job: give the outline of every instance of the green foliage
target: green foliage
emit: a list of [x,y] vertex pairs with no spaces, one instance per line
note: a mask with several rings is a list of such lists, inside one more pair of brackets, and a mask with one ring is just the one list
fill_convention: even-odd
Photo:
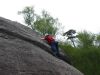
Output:
[[34,23],[34,27],[40,32],[44,35],[44,34],[48,33],[49,34],[53,34],[54,35],[57,31],[57,27],[54,25],[57,25],[57,19],[55,19],[51,16],[45,11],[42,11],[42,16],[35,21]]
[[100,34],[98,35],[97,36],[97,40],[100,41]]
[[100,48],[94,47],[96,46],[91,46],[88,48],[77,48],[70,46],[72,45],[65,44],[64,45],[60,45],[60,47],[64,50],[66,54],[70,55],[74,68],[75,67],[79,70],[85,74],[83,75],[100,75],[100,70],[99,72],[100,68]]
[[[70,55],[74,68],[75,67],[79,70],[85,74],[83,75],[100,75],[100,70],[99,72],[100,68],[100,63],[99,65],[100,61],[100,35],[98,34],[99,35],[95,35],[86,31],[78,33],[78,37],[77,35],[79,41],[78,44],[78,46],[77,47],[73,47],[69,44],[63,44],[65,45],[60,44],[60,46],[64,51],[67,55]],[[99,46],[98,48],[98,44],[93,42],[99,42]]]
[[87,48],[94,45],[95,35],[86,31],[82,31],[84,32],[79,32],[77,38],[78,36],[79,42],[78,40],[79,45],[78,43],[79,47]]
[[96,40],[97,45],[100,47],[100,34],[98,34]]
[[23,14],[24,20],[27,25],[31,25],[32,29],[33,28],[32,23],[34,21],[35,13],[34,15],[34,10],[32,6],[30,7],[26,6],[28,7],[26,7],[21,11],[18,12],[18,14]]
[[46,35],[46,33],[55,35],[55,33],[56,33],[58,29],[57,25],[59,24],[57,19],[55,19],[50,15],[46,12],[48,11],[43,10],[42,12],[42,16],[38,15],[39,14],[33,13],[36,11],[32,8],[34,7],[28,7],[30,6],[26,7],[21,11],[18,12],[18,14],[22,14],[24,18],[25,23],[29,26],[30,25],[32,29],[33,29],[44,35],[45,33]]

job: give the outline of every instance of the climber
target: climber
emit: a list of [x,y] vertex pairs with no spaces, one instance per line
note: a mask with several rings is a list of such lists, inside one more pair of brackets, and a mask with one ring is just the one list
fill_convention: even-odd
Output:
[[53,36],[49,34],[47,34],[42,38],[40,38],[47,41],[47,42],[51,47],[51,49],[53,53],[53,55],[59,57],[59,53],[58,42],[56,41],[55,40]]

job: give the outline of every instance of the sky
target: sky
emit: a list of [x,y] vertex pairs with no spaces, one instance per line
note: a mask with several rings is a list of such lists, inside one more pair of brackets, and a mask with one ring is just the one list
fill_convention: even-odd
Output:
[[86,30],[93,33],[99,33],[100,31],[100,0],[1,0],[0,3],[0,16],[8,19],[22,23],[24,23],[24,21],[21,15],[18,15],[17,12],[22,10],[24,7],[29,6],[34,6],[36,12],[39,13],[44,9],[45,10],[49,12],[49,14],[55,18],[58,18],[60,23],[62,24],[63,28],[63,29],[65,32],[69,30],[70,29],[74,29],[78,32],[81,31]]

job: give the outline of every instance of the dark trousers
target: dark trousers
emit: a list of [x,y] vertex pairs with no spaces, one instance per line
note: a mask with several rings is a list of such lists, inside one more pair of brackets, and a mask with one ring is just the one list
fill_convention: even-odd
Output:
[[55,56],[59,56],[59,52],[58,43],[57,41],[52,41],[51,44],[51,48],[53,52],[53,53]]

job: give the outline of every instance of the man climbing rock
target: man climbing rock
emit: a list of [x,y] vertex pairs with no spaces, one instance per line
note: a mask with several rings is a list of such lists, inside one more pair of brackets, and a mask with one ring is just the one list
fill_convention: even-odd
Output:
[[51,34],[47,34],[42,38],[40,38],[46,40],[47,42],[51,47],[51,49],[53,53],[53,55],[59,57],[59,53],[58,42],[56,41],[55,40],[54,36],[50,35]]

